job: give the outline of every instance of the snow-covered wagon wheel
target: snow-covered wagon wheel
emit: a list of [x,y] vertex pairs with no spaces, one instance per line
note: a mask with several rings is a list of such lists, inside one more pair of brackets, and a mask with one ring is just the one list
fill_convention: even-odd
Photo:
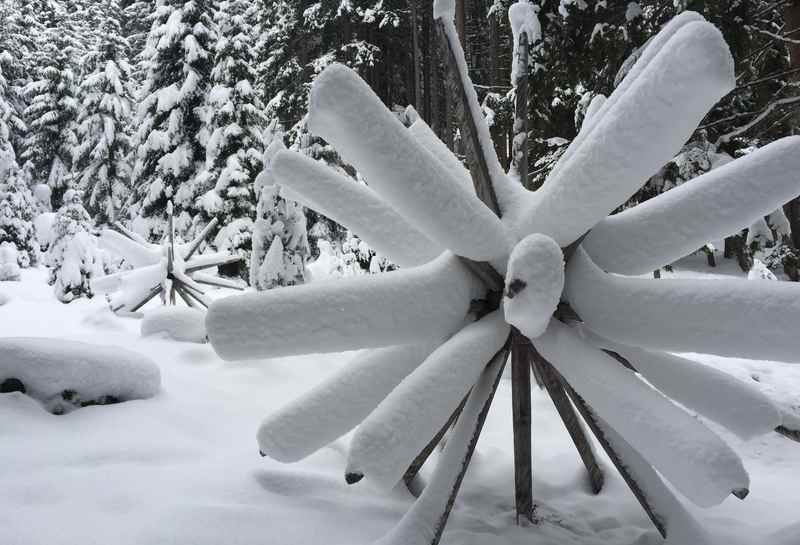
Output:
[[[379,543],[413,545],[439,541],[505,365],[511,352],[517,512],[520,518],[532,517],[529,370],[533,366],[574,440],[596,492],[602,487],[603,475],[579,419],[584,420],[661,533],[680,543],[704,543],[703,530],[672,491],[701,507],[717,505],[731,494],[744,499],[750,480],[737,454],[691,410],[745,439],[779,430],[791,437],[778,408],[753,385],[669,352],[694,352],[792,362],[800,352],[794,326],[800,317],[800,290],[792,283],[635,278],[750,224],[800,193],[800,138],[783,139],[623,213],[608,216],[679,150],[708,109],[734,86],[731,56],[719,32],[695,13],[686,12],[669,22],[651,42],[609,99],[595,101],[580,132],[541,189],[531,193],[500,168],[471,83],[447,2],[436,2],[434,10],[452,91],[459,102],[469,173],[421,119],[406,129],[353,70],[334,64],[317,76],[310,97],[309,129],[333,145],[370,185],[359,185],[303,155],[282,150],[269,166],[278,182],[295,198],[358,233],[368,244],[403,267],[394,272],[231,297],[213,303],[206,318],[209,337],[218,355],[229,360],[373,348],[347,367],[269,417],[260,425],[258,440],[261,453],[285,463],[300,460],[355,428],[344,476],[350,484],[364,477],[389,488],[404,480],[419,497],[399,523]],[[454,426],[430,481],[423,487],[415,473],[450,424]],[[531,24],[512,20],[512,27],[533,33]]]
[[160,296],[162,302],[174,305],[176,301],[176,294],[191,308],[207,308],[210,303],[206,297],[203,285],[240,289],[244,289],[239,282],[209,274],[203,271],[242,260],[242,255],[233,255],[225,252],[196,254],[201,245],[216,228],[218,220],[214,217],[195,238],[186,244],[176,244],[172,202],[168,202],[168,219],[167,233],[162,244],[151,244],[119,223],[101,233],[100,242],[102,246],[123,257],[133,268],[92,280],[93,290],[108,293],[113,312],[136,312],[156,296]]

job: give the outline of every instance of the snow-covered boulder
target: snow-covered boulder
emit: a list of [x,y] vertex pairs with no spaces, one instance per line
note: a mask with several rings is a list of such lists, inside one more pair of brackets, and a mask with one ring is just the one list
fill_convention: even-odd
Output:
[[0,383],[5,391],[20,391],[44,403],[48,410],[56,414],[62,414],[78,407],[150,398],[160,390],[160,371],[157,365],[143,355],[115,346],[102,346],[60,339],[11,337],[0,339]]
[[205,325],[205,312],[194,308],[173,306],[163,306],[146,312],[141,324],[141,336],[161,335],[174,340],[186,342],[205,343],[207,339]]

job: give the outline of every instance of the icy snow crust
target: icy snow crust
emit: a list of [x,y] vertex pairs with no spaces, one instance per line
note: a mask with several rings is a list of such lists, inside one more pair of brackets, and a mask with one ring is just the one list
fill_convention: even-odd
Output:
[[206,334],[204,322],[205,316],[204,312],[195,308],[178,306],[163,306],[146,312],[141,323],[141,336],[158,335],[163,335],[174,340],[187,342],[202,343],[206,342]]
[[468,325],[439,347],[413,372],[394,389],[360,425],[352,439],[346,472],[360,474],[389,489],[400,480],[412,461],[446,422],[481,374],[486,365],[505,343],[510,331],[500,312],[496,311],[477,322]]
[[685,496],[698,506],[709,507],[719,504],[735,489],[748,488],[749,478],[738,456],[722,439],[692,416],[652,389],[616,361],[585,342],[570,327],[553,320],[546,333],[537,340],[536,347],[556,368],[596,412],[638,451],[669,481]]
[[386,256],[402,267],[411,267],[423,264],[435,258],[444,251],[443,247],[433,242],[392,208],[369,188],[300,153],[281,151],[274,157],[271,168],[277,183],[292,190],[290,197],[319,212],[350,229],[379,254]]
[[472,190],[463,184],[457,173],[451,171],[420,143],[384,105],[366,83],[352,69],[333,63],[316,78],[311,90],[308,124],[311,131],[329,141],[347,162],[351,164],[362,174],[369,185],[391,206],[437,243],[459,255],[477,260],[489,260],[507,253],[511,242],[509,233],[494,213],[479,200]]
[[593,228],[583,242],[583,246],[599,267],[610,272],[625,274],[643,274],[675,261],[698,249],[708,242],[721,239],[751,225],[798,195],[800,190],[797,174],[800,170],[800,136],[793,136],[776,141],[737,160],[726,164],[632,208],[606,218]]
[[544,332],[553,313],[558,305],[564,286],[564,268],[562,251],[554,241],[545,235],[533,234],[525,238],[516,245],[510,256],[505,282],[506,287],[503,302],[503,308],[506,321],[516,327],[529,339],[534,339]]
[[427,265],[375,275],[368,275],[295,286],[290,289],[276,289],[260,293],[229,297],[215,302],[210,306],[206,321],[209,337],[216,351],[222,358],[230,360],[305,353],[330,352],[387,346],[448,337],[463,324],[469,310],[470,301],[482,293],[482,284],[448,251]]
[[708,110],[734,86],[732,59],[720,32],[710,23],[693,21],[680,27],[651,59],[643,57],[636,66],[643,65],[641,69],[628,75],[623,82],[631,82],[616,89],[597,114],[593,115],[540,190],[527,196],[527,204],[516,211],[519,234],[538,232],[548,234],[562,247],[567,246],[595,225],[640,188],[644,181],[675,155]]
[[75,391],[83,400],[95,400],[103,396],[113,396],[122,401],[153,397],[160,389],[160,372],[158,366],[145,356],[119,347],[93,345],[60,339],[7,337],[0,339],[0,379],[15,378],[24,383],[27,395],[45,401],[68,390]]
[[748,282],[736,279],[723,279],[711,281],[690,279],[652,279],[623,277],[605,273],[596,266],[582,249],[578,249],[568,265],[565,295],[587,327],[604,337],[623,344],[658,350],[707,353],[733,357],[758,358],[800,363],[800,339],[797,334],[797,324],[800,320],[800,302],[794,284],[786,282]]

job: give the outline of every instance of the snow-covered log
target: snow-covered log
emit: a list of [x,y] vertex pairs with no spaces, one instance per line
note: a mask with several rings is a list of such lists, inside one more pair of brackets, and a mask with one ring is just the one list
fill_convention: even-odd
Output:
[[483,262],[507,253],[510,244],[509,235],[501,222],[455,174],[419,143],[416,139],[386,107],[364,81],[352,70],[342,65],[334,64],[327,67],[316,79],[311,91],[308,126],[314,132],[333,144],[339,153],[362,174],[370,186],[394,208],[435,241],[459,255]]
[[610,349],[627,359],[636,370],[650,383],[671,399],[721,425],[746,441],[757,436],[773,432],[781,423],[781,413],[770,399],[753,385],[707,365],[671,354],[611,343],[604,347]]
[[726,356],[794,362],[800,362],[800,339],[797,334],[796,324],[800,323],[800,290],[796,284],[785,282],[749,282],[737,279],[714,280],[684,279],[659,280],[624,277],[605,273],[597,267],[580,247],[567,266],[565,294],[572,307],[589,328],[604,337],[623,344],[658,350],[707,353]]
[[455,498],[471,458],[500,377],[505,358],[497,358],[486,369],[473,389],[439,459],[431,479],[420,496],[395,527],[375,543],[375,545],[426,545],[438,543],[443,531]]
[[244,359],[321,352],[330,352],[395,345],[447,337],[462,325],[467,316],[471,300],[481,295],[482,285],[449,251],[424,266],[381,274],[309,284],[259,293],[234,296],[215,301],[210,307],[206,321],[209,337],[217,353],[224,359]]
[[625,274],[644,274],[687,255],[710,241],[717,240],[738,232],[764,217],[800,194],[800,136],[792,136],[776,141],[737,160],[715,169],[624,212],[609,216],[592,229],[583,242],[583,246],[598,266],[607,271]]
[[348,365],[268,417],[261,424],[257,436],[259,447],[263,454],[282,462],[293,462],[303,459],[353,429],[367,417],[389,393],[431,353],[435,346],[424,343],[386,347],[360,354]]
[[734,490],[748,489],[749,478],[739,458],[722,439],[692,416],[643,382],[632,372],[598,349],[590,345],[567,326],[553,320],[545,333],[536,342],[536,347],[593,409],[654,467],[685,496],[699,506],[707,507],[719,504]]
[[476,381],[488,363],[507,341],[510,327],[503,321],[502,313],[498,311],[464,328],[433,352],[424,363],[399,384],[359,427],[352,440],[347,469],[349,475],[363,475],[385,487],[392,487],[397,483],[416,456],[447,420]]
[[299,153],[282,150],[274,157],[271,168],[276,181],[283,186],[292,190],[292,196],[297,196],[298,201],[350,229],[378,253],[386,256],[402,267],[412,267],[426,263],[442,253],[443,247],[433,242],[397,212],[368,187],[344,176],[321,163]]
[[534,339],[544,332],[552,315],[558,304],[563,290],[564,282],[563,254],[558,245],[547,236],[536,233],[528,236],[518,243],[510,254],[509,263],[506,274],[503,307],[506,321],[516,327],[529,339]]
[[7,337],[0,339],[0,382],[5,379],[14,378],[22,382],[28,395],[45,402],[65,392],[74,392],[80,400],[92,401],[110,395],[120,401],[150,398],[160,390],[160,372],[158,366],[149,359],[137,353],[115,346],[102,346],[60,339]]
[[677,153],[708,110],[734,86],[732,58],[720,32],[711,24],[695,21],[682,26],[625,89],[615,91],[600,111],[590,119],[591,123],[578,147],[548,178],[540,190],[528,197],[528,204],[521,207],[517,229],[520,234],[538,232],[547,234],[564,248],[585,233],[638,190],[644,182]]

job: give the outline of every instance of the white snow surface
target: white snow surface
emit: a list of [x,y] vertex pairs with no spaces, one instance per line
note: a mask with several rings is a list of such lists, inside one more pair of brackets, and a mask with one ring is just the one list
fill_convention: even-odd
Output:
[[516,223],[519,235],[537,232],[547,234],[564,248],[585,233],[638,190],[644,182],[677,153],[709,109],[734,86],[732,58],[721,34],[714,26],[704,22],[690,22],[679,29],[653,59],[632,79],[630,73],[623,83],[631,79],[631,84],[618,87],[597,114],[593,115],[539,191],[528,195],[526,201],[513,212],[510,220]]
[[206,342],[205,319],[205,313],[201,310],[189,307],[165,305],[145,312],[141,324],[141,336],[160,335],[179,341],[201,343]]
[[553,319],[546,333],[537,340],[535,346],[555,367],[603,420],[611,426],[679,491],[698,506],[707,507],[720,504],[734,489],[749,488],[749,478],[738,455],[717,435],[689,414],[643,382],[632,372],[598,349],[590,345],[566,325]]
[[103,396],[113,396],[122,401],[153,397],[160,389],[160,372],[158,366],[145,356],[119,347],[97,345],[51,338],[17,337],[2,337],[0,341],[0,379],[16,378],[24,384],[27,394],[44,402],[68,390],[73,390],[84,400],[95,400]]
[[630,209],[608,217],[595,226],[582,243],[586,250],[598,266],[607,271],[625,274],[645,274],[687,255],[711,241],[719,240],[749,226],[800,194],[800,181],[796,178],[800,167],[800,136],[792,136],[776,141],[741,158],[726,164]]
[[472,190],[473,186],[471,176],[468,169],[461,161],[433,131],[422,118],[417,118],[408,129],[417,141],[437,158],[450,172],[457,173],[458,177],[463,179],[464,185]]
[[[156,337],[140,337],[140,321],[114,316],[101,296],[64,305],[54,299],[43,268],[22,269],[22,282],[2,283],[0,290],[12,298],[0,311],[0,332],[5,336],[46,335],[60,339],[113,345],[149,356],[161,366],[162,392],[149,399],[81,409],[63,416],[52,416],[26,395],[0,393],[0,543],[14,545],[113,543],[120,545],[219,544],[312,545],[367,545],[387,533],[412,506],[414,498],[400,488],[388,493],[371,485],[368,479],[348,487],[343,478],[349,434],[290,466],[259,456],[254,436],[261,420],[362,357],[362,353],[329,354],[234,363],[220,361],[210,345],[180,343]],[[516,527],[514,512],[510,381],[503,378],[449,521],[443,543],[454,545],[655,545],[663,542],[606,457],[599,451],[607,482],[600,495],[588,491],[585,470],[547,394],[536,388],[532,390],[534,491],[539,522],[535,527]],[[800,471],[800,448],[775,433],[745,443],[722,428],[718,431],[739,451],[752,478],[752,491],[744,502],[732,497],[709,511],[686,507],[718,545],[796,544],[799,490],[793,477]],[[692,358],[751,382],[795,415],[800,404],[800,366],[692,354]],[[742,277],[735,264],[724,259],[716,269],[705,268],[703,255],[676,265],[674,275],[710,277],[731,274]],[[700,544],[692,539],[680,539],[685,523],[668,521],[674,545]],[[442,455],[437,449],[421,476],[431,486],[430,472]],[[159,307],[157,300],[143,310]],[[452,433],[447,445],[457,444]]]
[[738,279],[724,279],[712,281],[692,279],[655,279],[626,277],[603,273],[580,247],[567,266],[565,294],[574,309],[590,329],[602,336],[623,344],[658,350],[707,353],[735,357],[744,357],[800,363],[800,340],[795,326],[800,320],[800,286],[790,282],[749,282]]
[[458,172],[452,172],[429,151],[425,149],[392,112],[384,105],[367,84],[351,69],[339,64],[331,64],[315,79],[311,92],[308,121],[309,129],[332,144],[345,160],[356,168],[370,186],[390,205],[430,238],[459,255],[477,260],[488,260],[501,256],[510,250],[510,235],[497,216],[477,198],[473,190],[462,183]]
[[257,434],[258,444],[263,454],[282,462],[296,462],[312,454],[358,426],[403,379],[421,364],[436,346],[426,343],[418,343],[376,349],[356,355],[350,364],[334,373],[307,392],[268,416],[261,424]]
[[368,187],[335,171],[326,165],[297,152],[281,151],[276,154],[272,162],[271,171],[278,183],[291,189],[289,197],[321,213],[351,230],[379,254],[386,256],[402,267],[413,267],[430,261],[443,252],[444,248],[432,241],[392,208]]
[[510,254],[505,280],[505,292],[503,302],[503,308],[506,321],[516,327],[529,339],[534,339],[544,332],[560,300],[564,284],[564,263],[562,251],[554,241],[545,235],[535,233],[528,236],[518,243]]
[[217,301],[209,308],[206,324],[210,340],[216,352],[224,359],[248,359],[316,352],[330,352],[396,345],[446,337],[454,333],[466,318],[471,300],[483,293],[480,281],[454,256],[447,251],[435,260],[423,266],[374,275],[359,276],[270,290],[265,292],[230,297]]
[[457,333],[438,348],[388,395],[357,429],[351,444],[346,472],[364,475],[370,480],[386,488],[391,488],[399,481],[413,460],[448,420],[492,358],[506,342],[510,330],[498,310],[469,325]]

